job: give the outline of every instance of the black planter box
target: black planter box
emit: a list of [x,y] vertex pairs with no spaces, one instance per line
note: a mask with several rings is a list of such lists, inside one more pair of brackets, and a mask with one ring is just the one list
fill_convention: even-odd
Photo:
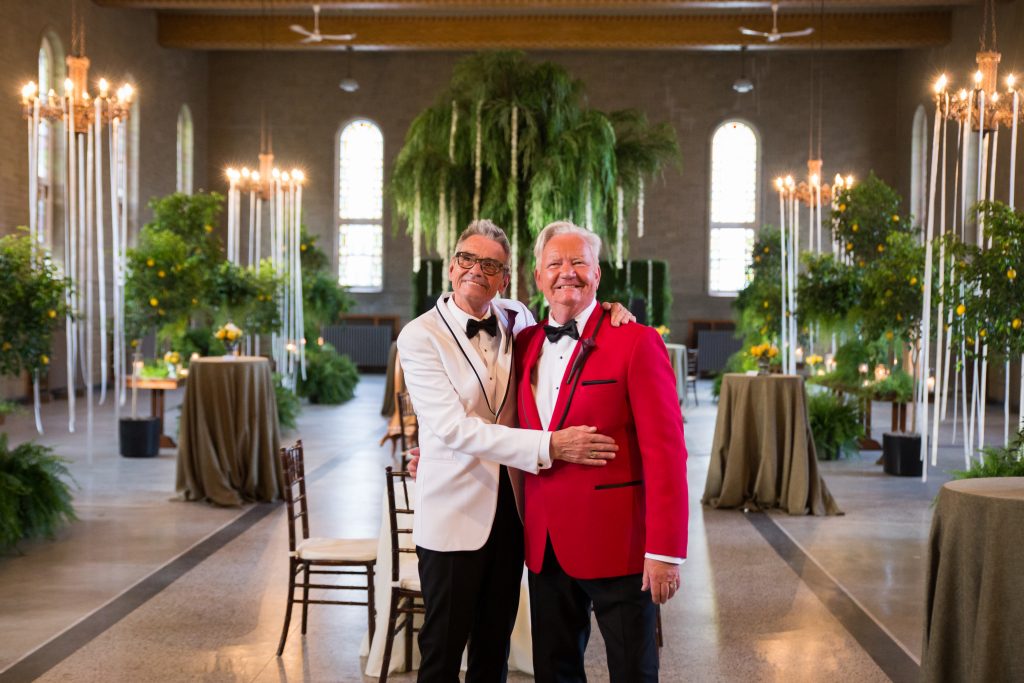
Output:
[[135,418],[121,418],[119,425],[120,454],[124,457],[133,458],[155,457],[159,454],[160,438],[162,427],[160,418],[156,417]]
[[920,477],[922,473],[922,462],[920,458],[921,440],[921,435],[900,433],[885,433],[883,437],[883,451],[882,455],[884,472],[891,475]]

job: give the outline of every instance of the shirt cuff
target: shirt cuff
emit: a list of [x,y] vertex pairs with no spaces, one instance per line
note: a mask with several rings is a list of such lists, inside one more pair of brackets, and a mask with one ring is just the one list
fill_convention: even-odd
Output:
[[645,553],[645,558],[664,562],[677,565],[681,565],[685,562],[685,558],[680,558],[650,553]]
[[538,470],[549,469],[552,465],[552,460],[550,452],[550,444],[552,433],[548,431],[543,431],[538,448],[537,456]]

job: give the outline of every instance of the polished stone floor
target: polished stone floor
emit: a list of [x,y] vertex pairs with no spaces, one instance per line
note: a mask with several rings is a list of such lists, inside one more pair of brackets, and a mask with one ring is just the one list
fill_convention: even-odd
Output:
[[[0,557],[0,681],[363,681],[359,647],[365,631],[365,613],[359,608],[313,607],[304,640],[295,619],[284,657],[274,657],[285,604],[287,535],[283,507],[265,504],[233,510],[174,500],[175,456],[173,449],[147,461],[118,457],[112,409],[97,406],[91,435],[80,403],[78,432],[67,434],[65,402],[45,405],[45,436],[38,438],[69,460],[77,485],[75,503],[79,518],[54,540],[24,544],[19,553]],[[686,407],[691,512],[690,547],[680,595],[662,610],[666,643],[662,655],[662,681],[875,681],[916,679],[921,640],[927,536],[933,498],[950,470],[963,465],[962,451],[944,431],[939,460],[928,481],[885,476],[875,464],[877,451],[823,465],[826,480],[846,516],[821,518],[703,509],[699,502],[707,470],[716,409],[702,381],[700,407]],[[382,375],[365,375],[352,402],[340,407],[306,406],[290,439],[302,437],[306,445],[314,535],[377,536],[385,465],[391,462],[388,451],[376,445],[386,423],[379,413],[384,383]],[[600,637],[596,629],[587,658],[591,681],[607,680]],[[35,436],[29,414],[16,417],[5,426],[13,443]],[[180,392],[169,397],[168,423],[173,429]],[[1002,428],[993,408],[988,441],[995,441]],[[875,424],[888,423],[887,409],[877,406]],[[531,680],[514,673],[509,680]]]

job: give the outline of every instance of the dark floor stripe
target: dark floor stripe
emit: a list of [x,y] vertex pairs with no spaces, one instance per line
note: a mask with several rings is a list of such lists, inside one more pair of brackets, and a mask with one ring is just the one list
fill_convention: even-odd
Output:
[[831,578],[775,523],[768,514],[751,512],[747,514],[748,519],[774,550],[794,571],[857,641],[887,676],[897,683],[910,683],[920,680],[920,668],[899,644],[888,634]]
[[[179,557],[151,574],[106,605],[100,608],[75,625],[57,636],[0,673],[0,683],[27,683],[41,676],[116,624],[268,515],[281,507],[282,502],[257,504],[243,514],[191,548]],[[340,465],[346,458],[335,457],[315,469],[306,479],[312,484]]]

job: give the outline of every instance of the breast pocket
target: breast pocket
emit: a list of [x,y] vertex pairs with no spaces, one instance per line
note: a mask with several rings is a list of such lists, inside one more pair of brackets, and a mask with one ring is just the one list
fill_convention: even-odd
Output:
[[606,385],[618,383],[618,379],[592,379],[590,380],[585,380],[581,382],[581,386],[585,386]]

